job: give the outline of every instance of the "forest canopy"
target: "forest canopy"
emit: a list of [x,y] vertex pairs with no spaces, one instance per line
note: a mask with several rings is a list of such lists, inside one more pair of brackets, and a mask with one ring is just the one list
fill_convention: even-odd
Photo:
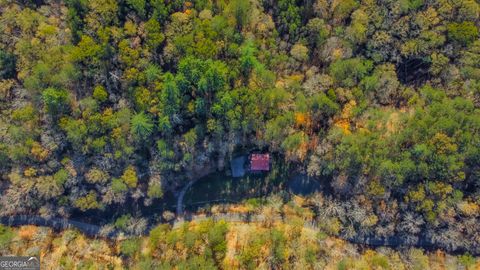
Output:
[[[193,177],[206,170],[223,170],[238,149],[261,149],[272,153],[276,160],[294,170],[305,171],[331,190],[330,199],[344,201],[344,210],[355,204],[356,218],[339,218],[346,233],[389,235],[399,232],[415,234],[421,229],[436,237],[447,246],[460,243],[479,248],[480,182],[480,4],[474,0],[327,1],[285,0],[191,0],[128,0],[124,1],[102,0],[30,1],[0,1],[0,149],[1,211],[3,215],[33,213],[45,216],[69,216],[75,211],[104,210],[133,200],[149,204],[182,187]],[[366,208],[373,216],[368,224],[360,222],[366,215]],[[130,247],[134,242],[123,245],[126,254],[134,254]]]

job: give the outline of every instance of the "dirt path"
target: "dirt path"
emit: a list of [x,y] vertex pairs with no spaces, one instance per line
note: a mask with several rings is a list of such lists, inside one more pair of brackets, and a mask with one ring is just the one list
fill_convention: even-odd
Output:
[[177,219],[183,219],[184,211],[183,203],[184,197],[186,193],[191,186],[196,183],[199,179],[196,179],[191,181],[186,185],[185,185],[179,193],[177,199],[176,211]]
[[49,227],[55,230],[77,229],[88,236],[93,237],[101,236],[108,238],[116,238],[120,232],[114,230],[103,235],[102,235],[101,230],[101,226],[86,223],[67,219],[57,218],[44,218],[39,216],[19,215],[14,216],[2,217],[0,219],[0,223],[9,226],[13,226],[32,225]]

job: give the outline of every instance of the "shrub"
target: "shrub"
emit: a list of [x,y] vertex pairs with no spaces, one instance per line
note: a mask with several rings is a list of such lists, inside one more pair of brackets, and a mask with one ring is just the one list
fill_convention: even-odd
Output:
[[127,256],[130,257],[132,256],[139,251],[140,247],[140,239],[127,239],[121,243],[120,248],[122,254]]
[[107,100],[108,98],[108,94],[104,87],[102,86],[96,86],[93,91],[93,97],[100,102],[103,102]]
[[13,237],[14,237],[14,233],[12,232],[11,228],[1,225],[0,226],[0,248],[3,249],[9,246]]

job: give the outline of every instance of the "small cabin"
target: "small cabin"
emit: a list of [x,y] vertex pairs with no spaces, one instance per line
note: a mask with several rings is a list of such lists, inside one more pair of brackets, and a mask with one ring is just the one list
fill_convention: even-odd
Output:
[[250,165],[250,171],[255,172],[271,171],[270,170],[270,155],[268,154],[251,154],[249,159]]

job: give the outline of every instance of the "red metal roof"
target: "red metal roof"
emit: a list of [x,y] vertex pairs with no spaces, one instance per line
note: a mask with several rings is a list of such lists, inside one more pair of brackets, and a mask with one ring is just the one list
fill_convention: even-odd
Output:
[[270,159],[269,154],[252,154],[250,157],[250,169],[253,171],[269,171],[270,168],[269,163]]

